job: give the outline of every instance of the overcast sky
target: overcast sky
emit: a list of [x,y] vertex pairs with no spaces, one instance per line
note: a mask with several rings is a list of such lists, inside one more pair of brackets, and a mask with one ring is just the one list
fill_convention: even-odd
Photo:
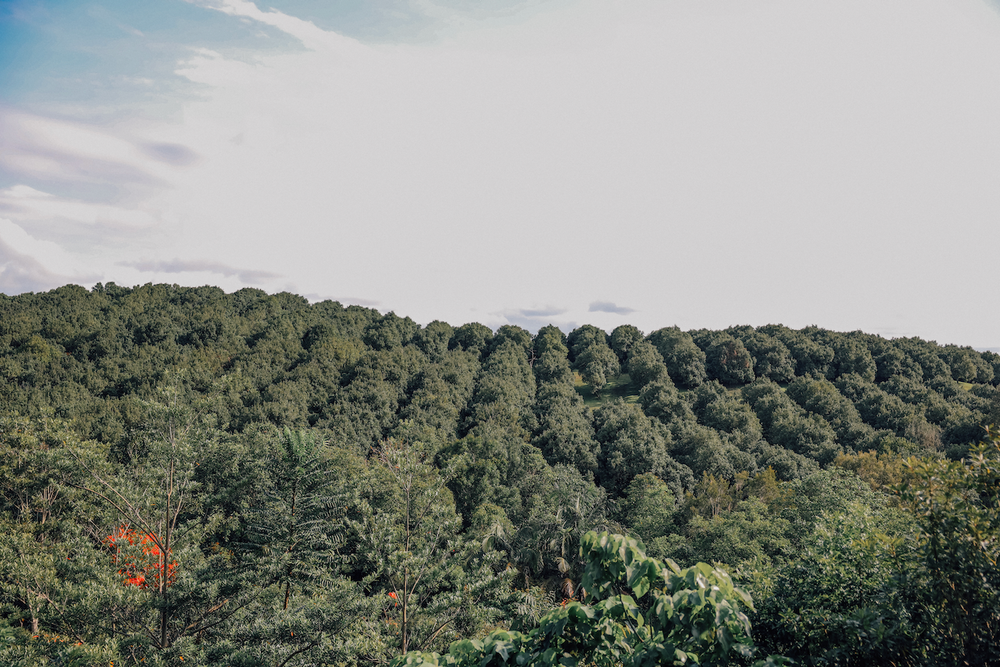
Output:
[[426,322],[540,325],[634,324],[645,331],[676,324],[685,329],[771,323],[909,336],[984,348],[1000,346],[1000,4],[987,0],[350,0],[69,0],[0,0],[0,292],[14,294],[76,283],[217,285],[230,292],[245,286],[371,306]]

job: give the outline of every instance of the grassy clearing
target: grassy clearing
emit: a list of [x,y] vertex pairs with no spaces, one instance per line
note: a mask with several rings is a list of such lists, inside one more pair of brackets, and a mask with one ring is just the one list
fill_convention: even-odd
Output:
[[629,374],[621,374],[612,379],[603,387],[600,398],[594,397],[591,385],[585,383],[579,373],[574,373],[574,383],[576,391],[580,394],[587,406],[592,409],[596,408],[607,402],[620,398],[624,399],[627,403],[636,403],[639,395],[633,391]]

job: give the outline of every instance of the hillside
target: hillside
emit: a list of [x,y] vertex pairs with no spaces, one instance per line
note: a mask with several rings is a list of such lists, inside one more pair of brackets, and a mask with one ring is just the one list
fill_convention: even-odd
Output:
[[[587,324],[571,332],[435,322],[420,326],[407,317],[329,301],[311,304],[297,295],[156,285],[128,289],[109,284],[0,298],[0,438],[4,443],[2,613],[7,622],[0,657],[59,661],[74,651],[92,661],[196,659],[208,664],[382,664],[408,649],[443,650],[450,641],[500,627],[531,627],[545,611],[574,596],[583,570],[579,544],[588,529],[634,534],[652,557],[723,563],[760,602],[753,618],[760,646],[800,658],[822,644],[831,665],[844,650],[861,662],[883,658],[930,664],[947,649],[975,662],[982,647],[972,626],[929,626],[922,613],[941,601],[922,598],[911,584],[934,574],[921,559],[914,502],[901,489],[921,482],[918,466],[956,466],[1000,419],[1000,354],[920,340],[776,325],[685,331],[670,326],[647,333],[625,324],[608,333]],[[831,597],[824,576],[851,581],[859,559],[875,565],[851,590]],[[993,618],[995,599],[983,599],[976,615]],[[793,622],[781,612],[792,604],[808,611]],[[797,579],[805,566],[820,579]],[[898,545],[915,545],[905,558]]]

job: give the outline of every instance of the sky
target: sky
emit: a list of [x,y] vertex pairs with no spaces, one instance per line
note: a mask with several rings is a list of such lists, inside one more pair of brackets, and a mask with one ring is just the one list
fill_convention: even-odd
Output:
[[688,329],[776,323],[926,339],[981,348],[1000,348],[1000,0],[310,0],[0,0],[0,292],[10,295],[73,283],[216,285],[229,292],[248,287],[368,306],[417,320],[527,327],[634,324],[647,333],[667,325]]

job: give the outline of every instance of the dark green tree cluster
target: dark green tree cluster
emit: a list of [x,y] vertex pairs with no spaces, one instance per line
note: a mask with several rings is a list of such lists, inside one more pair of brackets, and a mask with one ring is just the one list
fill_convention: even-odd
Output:
[[[807,664],[991,664],[996,616],[996,446],[981,446],[984,425],[1000,420],[1000,355],[924,341],[776,325],[690,331],[668,326],[646,335],[630,324],[607,332],[587,324],[573,331],[429,323],[329,301],[311,304],[297,295],[157,285],[125,288],[109,284],[0,298],[0,661],[4,664],[177,664],[296,665],[477,660],[530,663],[684,661],[708,664],[781,653]],[[698,615],[730,605],[736,615],[713,624],[711,647],[654,610],[671,596],[696,594],[705,579],[728,591]],[[642,593],[610,563],[619,557],[657,570]],[[625,532],[642,541],[623,541],[602,556],[587,531]],[[754,611],[720,571],[696,562],[724,564],[757,600]],[[593,575],[597,560],[615,571]]]

